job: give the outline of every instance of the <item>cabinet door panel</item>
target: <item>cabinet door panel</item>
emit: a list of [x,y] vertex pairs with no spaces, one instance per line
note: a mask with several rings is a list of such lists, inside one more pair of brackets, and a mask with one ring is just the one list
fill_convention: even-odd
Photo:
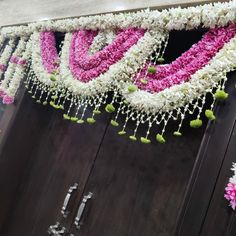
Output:
[[[90,191],[94,194],[87,207],[83,216],[81,229],[78,235],[88,236],[137,236],[150,235],[167,236],[171,235],[175,227],[177,217],[198,150],[204,129],[194,130],[187,128],[183,131],[184,135],[179,139],[174,137],[170,134],[166,137],[168,142],[164,145],[158,144],[154,141],[150,145],[146,145],[131,141],[126,137],[121,137],[115,133],[118,131],[113,127],[109,127],[102,144],[92,172],[85,189],[84,195]],[[72,231],[77,235],[74,226]],[[141,129],[140,133],[146,132]]]
[[1,205],[0,216],[0,235],[8,236],[23,235],[47,235],[47,229],[50,224],[55,224],[56,220],[60,218],[60,212],[68,187],[75,182],[79,182],[78,197],[82,193],[98,150],[99,145],[104,132],[107,126],[107,116],[101,116],[98,124],[92,128],[85,124],[81,126],[77,124],[63,120],[61,112],[53,111],[50,107],[46,108],[35,103],[29,96],[25,96],[17,115],[9,132],[8,136],[3,145],[0,157],[0,187],[1,191],[0,198]]

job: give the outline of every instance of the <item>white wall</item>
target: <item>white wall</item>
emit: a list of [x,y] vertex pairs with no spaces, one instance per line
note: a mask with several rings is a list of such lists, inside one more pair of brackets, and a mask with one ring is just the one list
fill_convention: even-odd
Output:
[[19,23],[58,18],[74,16],[86,15],[98,13],[110,12],[117,11],[150,7],[174,5],[183,4],[196,4],[206,2],[215,2],[210,0],[177,0],[173,1],[169,0],[106,0],[0,0],[0,26]]

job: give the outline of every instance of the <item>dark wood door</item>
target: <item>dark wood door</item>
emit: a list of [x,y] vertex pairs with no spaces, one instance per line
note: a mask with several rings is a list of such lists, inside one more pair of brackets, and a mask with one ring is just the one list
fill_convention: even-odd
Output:
[[99,123],[91,129],[86,126],[80,126],[70,122],[64,121],[61,114],[50,109],[36,104],[29,95],[25,95],[13,124],[3,144],[0,160],[0,235],[4,236],[29,235],[36,235],[40,236],[47,235],[48,226],[60,219],[60,212],[68,187],[75,182],[79,183],[78,196],[82,193],[98,150],[103,134],[106,131],[108,116],[102,116]]

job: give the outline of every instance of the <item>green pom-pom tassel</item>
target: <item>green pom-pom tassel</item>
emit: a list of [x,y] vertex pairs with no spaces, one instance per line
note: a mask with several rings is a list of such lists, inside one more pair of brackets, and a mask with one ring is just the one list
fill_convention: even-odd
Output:
[[194,128],[198,128],[202,126],[202,120],[198,119],[197,119],[190,121],[190,127]]
[[63,118],[67,120],[70,120],[70,116],[66,114],[63,114]]
[[39,100],[37,100],[36,103],[41,103],[41,101]]
[[121,135],[125,135],[126,133],[126,131],[122,130],[123,131],[119,131],[118,134]]
[[138,87],[135,85],[129,85],[128,87],[128,91],[131,93],[135,92],[136,90],[137,92]]
[[162,143],[162,144],[166,142],[163,136],[164,135],[158,134],[157,133],[156,138],[157,142]]
[[56,76],[52,74],[53,75],[49,75],[51,76],[49,77],[51,81],[55,82],[57,80]]
[[144,137],[141,137],[140,140],[142,143],[147,144],[151,143],[151,140]]
[[35,99],[36,98],[33,94],[32,98]]
[[45,106],[48,104],[47,101],[44,101],[42,104]]
[[145,79],[140,79],[140,82],[145,85],[149,82]]
[[78,118],[76,117],[71,117],[70,120],[74,122],[77,122],[78,120]]
[[93,124],[97,121],[95,119],[91,117],[92,118],[87,118],[87,121],[89,124]]
[[152,73],[150,74],[156,73],[156,68],[152,66],[153,67],[149,67],[148,69],[148,73]]
[[101,111],[96,109],[94,111],[93,109],[93,114],[97,115],[101,114]]
[[120,124],[114,120],[111,120],[110,122],[112,126],[114,126],[116,127]]
[[59,105],[59,109],[64,110],[64,106],[63,105]]
[[53,108],[55,105],[54,101],[50,101],[49,105],[50,104]]
[[84,122],[84,120],[82,119],[80,119],[78,120],[77,121],[78,124],[83,124]]
[[156,60],[160,63],[164,63],[165,61],[166,60],[162,57],[161,57]]
[[182,133],[178,131],[175,131],[173,134],[173,135],[178,137],[182,136]]
[[111,104],[107,104],[105,108],[106,112],[111,113],[115,111],[115,107]]
[[205,110],[205,116],[210,120],[215,120],[215,116],[212,110]]
[[54,100],[58,98],[58,96],[56,95],[54,95],[50,97]]
[[129,139],[133,141],[137,141],[137,138],[136,137],[132,135],[133,136],[129,136]]
[[223,90],[217,90],[215,94],[214,95],[216,99],[222,101],[228,98],[228,93],[227,93]]
[[55,104],[54,107],[56,109],[60,109],[60,106]]
[[126,105],[128,105],[130,103],[126,100],[125,100],[122,102]]

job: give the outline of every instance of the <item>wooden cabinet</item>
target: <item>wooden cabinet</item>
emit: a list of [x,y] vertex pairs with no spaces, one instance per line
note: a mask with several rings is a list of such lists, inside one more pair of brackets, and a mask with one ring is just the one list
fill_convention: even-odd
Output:
[[[172,235],[187,236],[194,236],[201,235],[208,236],[235,235],[236,229],[236,222],[234,213],[227,205],[227,201],[223,199],[224,188],[230,175],[231,162],[235,160],[235,136],[236,94],[234,86],[236,75],[231,73],[227,89],[230,94],[229,100],[217,107],[217,120],[212,124],[197,130],[190,129],[187,121],[183,128],[183,136],[179,138],[174,138],[169,130],[166,135],[167,142],[164,146],[154,142],[148,145],[130,141],[127,137],[120,137],[117,133],[118,129],[109,125],[110,115],[102,114],[93,127],[87,124],[79,125],[63,120],[61,113],[35,103],[28,94],[22,94],[22,98],[15,107],[8,107],[5,112],[12,121],[2,135],[0,154],[0,236],[47,236],[48,227],[60,220],[71,234],[85,236],[168,236]],[[201,36],[201,32],[190,32],[183,34],[175,32],[170,41],[167,57],[171,61]],[[78,183],[78,190],[74,192],[68,207],[70,212],[67,218],[62,217],[60,211],[69,186]],[[92,199],[88,201],[81,219],[81,226],[78,231],[74,224],[76,214],[84,196],[90,192],[94,193]],[[127,132],[131,131],[133,125],[129,125]],[[145,126],[138,132],[145,133]],[[176,41],[181,45],[176,47]],[[5,125],[7,120],[5,116]]]

